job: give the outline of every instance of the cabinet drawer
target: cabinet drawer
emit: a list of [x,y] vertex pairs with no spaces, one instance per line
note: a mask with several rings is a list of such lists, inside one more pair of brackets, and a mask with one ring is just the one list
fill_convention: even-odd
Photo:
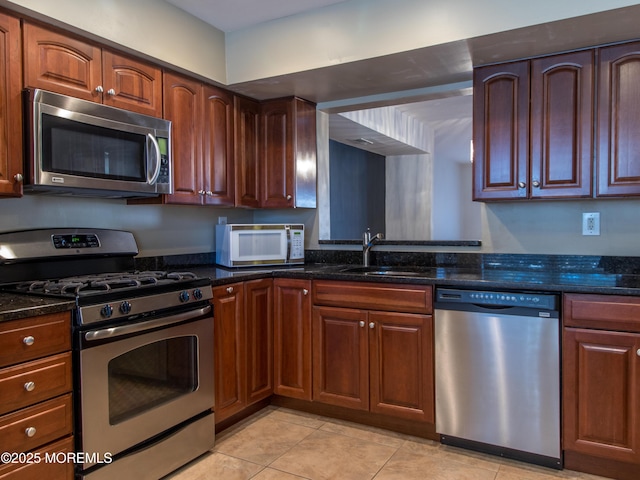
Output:
[[0,415],[70,392],[72,388],[71,352],[57,355],[6,368],[0,370]]
[[565,326],[636,332],[640,334],[640,297],[618,296],[610,295],[566,294],[563,301],[563,317]]
[[[74,465],[72,461],[66,462],[62,461],[62,455],[55,457],[56,462],[46,462],[43,460],[39,462],[28,462],[4,464],[0,464],[0,480],[25,480],[44,479],[67,480],[73,480],[74,476]],[[29,460],[40,458],[45,460],[47,455],[60,454],[68,454],[73,452],[73,437],[68,437],[33,452]]]
[[70,312],[61,312],[55,314],[33,317],[0,323],[0,367],[11,365],[46,356],[63,352],[71,349]]
[[39,447],[54,440],[72,434],[72,398],[70,393],[62,396],[16,412],[0,417],[0,452],[25,452]]
[[432,287],[428,285],[405,285],[399,286],[395,284],[368,284],[360,282],[320,281],[313,281],[313,303],[319,305],[326,305],[384,311],[391,311],[411,313],[432,313]]

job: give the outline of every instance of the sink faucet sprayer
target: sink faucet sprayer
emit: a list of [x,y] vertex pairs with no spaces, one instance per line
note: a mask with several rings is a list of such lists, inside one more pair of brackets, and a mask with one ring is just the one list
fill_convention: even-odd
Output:
[[363,233],[363,265],[368,267],[370,263],[369,260],[369,253],[375,242],[384,238],[384,235],[381,233],[377,233],[373,237],[369,228]]

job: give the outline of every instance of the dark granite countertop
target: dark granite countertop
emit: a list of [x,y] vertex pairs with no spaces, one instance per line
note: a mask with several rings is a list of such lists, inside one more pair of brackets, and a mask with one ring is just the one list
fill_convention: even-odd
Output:
[[[640,274],[622,273],[609,273],[597,270],[587,271],[537,269],[495,269],[479,267],[425,267],[403,266],[393,267],[389,269],[404,272],[404,274],[370,274],[357,271],[359,265],[348,265],[308,264],[303,267],[248,269],[240,269],[230,270],[213,266],[191,269],[196,274],[210,278],[214,286],[229,283],[273,276],[277,277],[382,282],[425,284],[483,289],[504,289],[531,290],[567,293],[614,294],[640,296]],[[372,267],[372,270],[384,270],[390,267]]]
[[0,321],[6,321],[66,311],[70,311],[76,304],[72,301],[53,298],[0,292]]

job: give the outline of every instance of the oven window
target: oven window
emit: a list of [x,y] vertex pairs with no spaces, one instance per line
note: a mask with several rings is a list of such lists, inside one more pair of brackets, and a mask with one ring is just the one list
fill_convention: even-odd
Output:
[[109,420],[111,425],[117,424],[195,390],[197,386],[197,336],[185,336],[166,339],[137,348],[111,360],[108,366],[109,390]]

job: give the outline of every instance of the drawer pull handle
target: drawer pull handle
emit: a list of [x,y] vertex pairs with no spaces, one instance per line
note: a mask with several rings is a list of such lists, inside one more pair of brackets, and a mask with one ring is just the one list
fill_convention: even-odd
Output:
[[230,294],[231,293],[234,291],[233,287],[227,287],[226,291]]
[[35,340],[33,336],[27,336],[23,338],[23,342],[26,346],[30,346],[34,344]]
[[34,390],[35,388],[35,384],[33,381],[29,381],[24,384],[24,390],[28,392],[30,392]]
[[36,432],[36,428],[34,427],[29,427],[25,429],[25,435],[30,438],[35,436]]

